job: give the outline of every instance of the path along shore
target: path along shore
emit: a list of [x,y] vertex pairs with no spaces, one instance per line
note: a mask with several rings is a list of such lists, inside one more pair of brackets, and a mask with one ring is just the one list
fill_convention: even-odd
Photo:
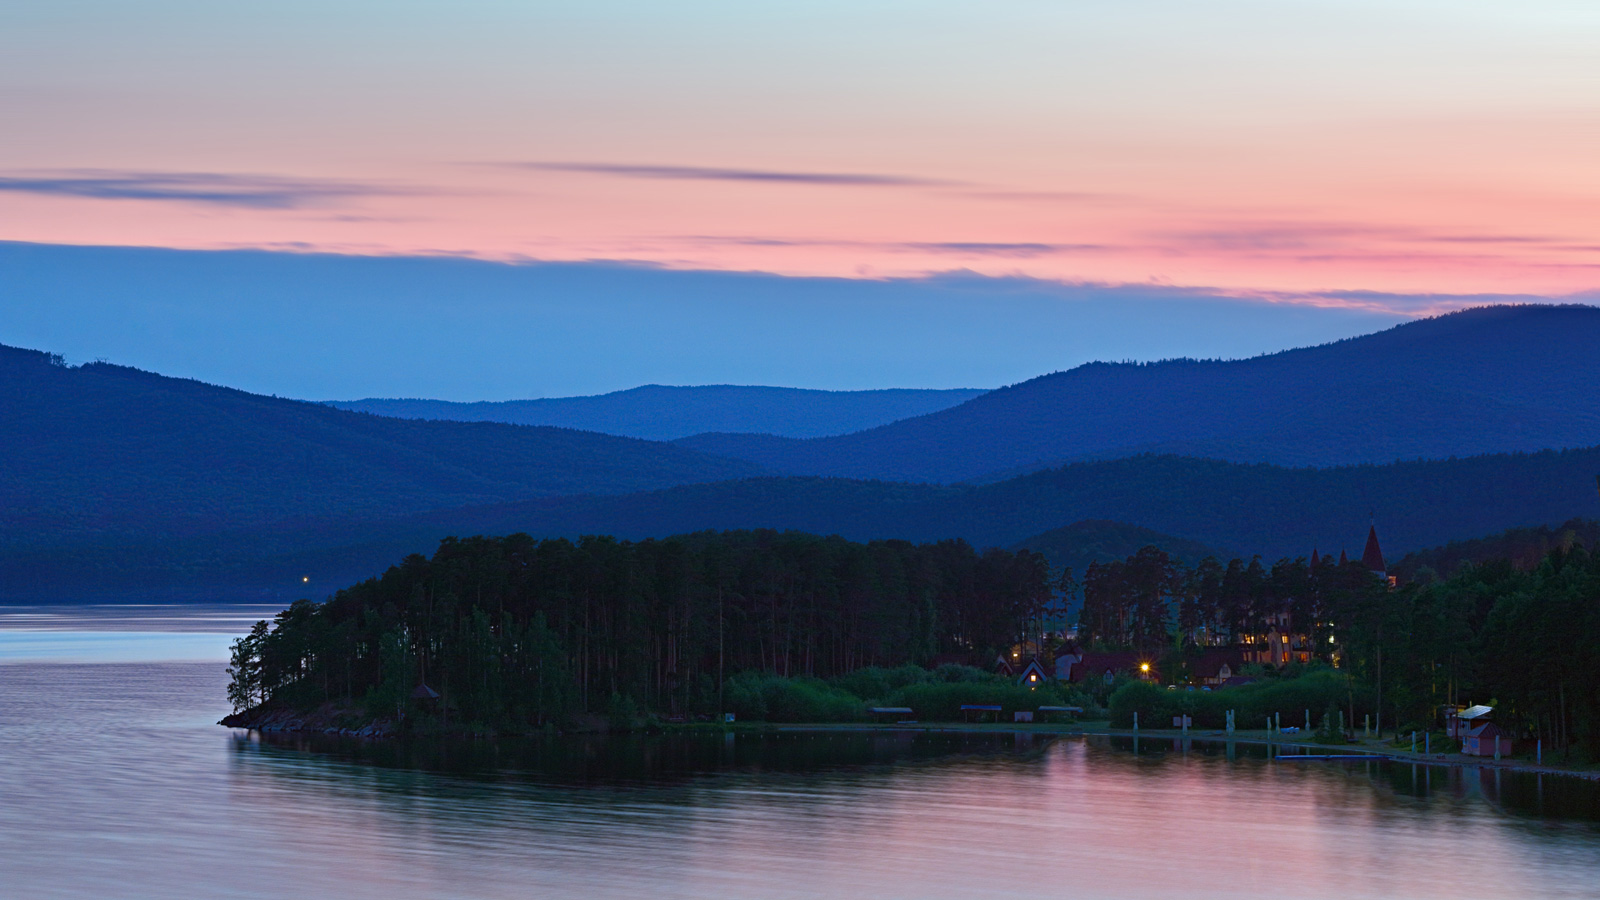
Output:
[[853,723],[777,725],[749,722],[749,730],[803,731],[919,731],[931,733],[1026,733],[1068,736],[1109,736],[1169,741],[1186,739],[1211,743],[1231,742],[1275,747],[1287,755],[1365,754],[1409,763],[1445,767],[1497,768],[1510,771],[1567,776],[1600,781],[1600,765],[1554,763],[1547,761],[1542,765],[1520,757],[1496,759],[1452,753],[1411,752],[1408,747],[1395,748],[1389,742],[1371,738],[1344,745],[1327,745],[1299,738],[1286,739],[1281,733],[1271,733],[1264,730],[1237,730],[1231,735],[1219,730],[1195,729],[1116,729],[1104,723],[919,723],[900,724]]

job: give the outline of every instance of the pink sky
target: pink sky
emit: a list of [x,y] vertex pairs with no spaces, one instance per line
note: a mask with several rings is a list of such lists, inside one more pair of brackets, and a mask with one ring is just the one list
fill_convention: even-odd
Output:
[[1180,284],[1340,304],[1336,291],[1566,296],[1600,289],[1600,15],[1591,3],[1455,4],[1410,1],[1391,3],[891,3],[754,9],[734,4],[548,6],[489,2],[433,11],[354,2],[331,14],[311,3],[238,13],[190,3],[68,4],[14,14],[0,33],[0,117],[11,124],[0,150],[0,239],[56,243],[311,249],[376,254],[460,254],[488,258],[643,260],[674,267],[876,277],[961,269],[1074,281]]

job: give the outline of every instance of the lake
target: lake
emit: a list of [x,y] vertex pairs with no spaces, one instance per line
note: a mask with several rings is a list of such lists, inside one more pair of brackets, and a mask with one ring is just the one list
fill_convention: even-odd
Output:
[[213,724],[225,713],[225,645],[261,611],[103,608],[0,610],[0,894],[6,897],[695,898],[968,898],[999,893],[1094,898],[1325,898],[1594,897],[1600,884],[1600,791],[1593,782],[1471,769],[1275,762],[1248,745],[1140,741],[1035,736],[893,733],[668,736],[409,744],[290,738],[263,740]]

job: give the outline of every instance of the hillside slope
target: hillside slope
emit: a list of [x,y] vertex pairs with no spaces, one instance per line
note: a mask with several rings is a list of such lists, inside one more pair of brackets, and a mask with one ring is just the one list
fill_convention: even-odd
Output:
[[657,441],[671,440],[709,432],[752,432],[794,438],[807,438],[845,434],[949,408],[986,392],[978,389],[903,389],[836,391],[756,386],[711,385],[693,387],[649,385],[595,396],[469,403],[412,399],[370,399],[325,402],[337,408],[403,418],[494,422],[565,427]]
[[1213,548],[1222,555],[1277,557],[1359,551],[1374,513],[1386,553],[1395,560],[1406,552],[1514,528],[1596,515],[1595,473],[1600,471],[1600,448],[1328,469],[1299,469],[1155,456],[1076,464],[984,486],[941,486],[838,479],[769,477],[680,486],[632,495],[552,498],[417,514],[385,520],[331,518],[162,541],[97,540],[0,558],[0,595],[9,598],[91,593],[293,599],[374,574],[408,552],[430,552],[443,536],[524,532],[543,537],[607,534],[636,540],[707,529],[775,528],[869,539],[931,541],[960,537],[980,547],[1018,545],[1066,523],[1109,518]]
[[1147,546],[1156,546],[1187,565],[1193,565],[1208,556],[1226,555],[1202,543],[1172,536],[1155,530],[1125,523],[1106,520],[1085,520],[1035,535],[1013,545],[1010,550],[1027,550],[1042,554],[1055,568],[1070,567],[1080,580],[1090,564],[1126,559]]
[[677,484],[741,477],[760,471],[748,463],[710,457],[675,446],[571,430],[482,423],[406,421],[337,410],[310,403],[266,397],[102,363],[70,368],[44,353],[0,346],[0,547],[49,542],[65,534],[176,533],[257,525],[282,519],[339,516],[379,518],[426,510],[557,495],[633,492]]
[[681,446],[753,461],[784,473],[954,483],[1082,459],[1111,458],[1149,452],[1298,466],[1328,466],[1584,446],[1600,443],[1600,321],[1600,308],[1585,306],[1501,306],[1463,311],[1336,343],[1236,361],[1176,361],[1148,364],[1094,363],[987,393],[953,408],[850,435],[799,441],[751,435],[700,435],[676,442]]

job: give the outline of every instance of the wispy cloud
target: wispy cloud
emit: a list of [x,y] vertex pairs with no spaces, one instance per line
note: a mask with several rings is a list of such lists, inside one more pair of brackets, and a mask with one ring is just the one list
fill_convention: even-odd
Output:
[[920,187],[953,186],[958,182],[902,175],[867,173],[809,172],[735,168],[644,164],[617,164],[570,162],[524,162],[501,164],[508,167],[543,171],[566,172],[641,179],[772,183],[785,184],[884,187]]
[[910,253],[938,255],[1021,258],[1031,258],[1069,253],[1105,250],[1105,245],[1030,242],[954,241],[863,241],[713,236],[697,235],[678,239],[702,245],[769,247],[827,247],[860,249],[896,253]]
[[415,193],[415,190],[344,181],[217,173],[186,173],[79,169],[56,172],[33,172],[0,174],[0,191],[6,192],[112,200],[156,201],[254,209],[296,209],[359,196]]

